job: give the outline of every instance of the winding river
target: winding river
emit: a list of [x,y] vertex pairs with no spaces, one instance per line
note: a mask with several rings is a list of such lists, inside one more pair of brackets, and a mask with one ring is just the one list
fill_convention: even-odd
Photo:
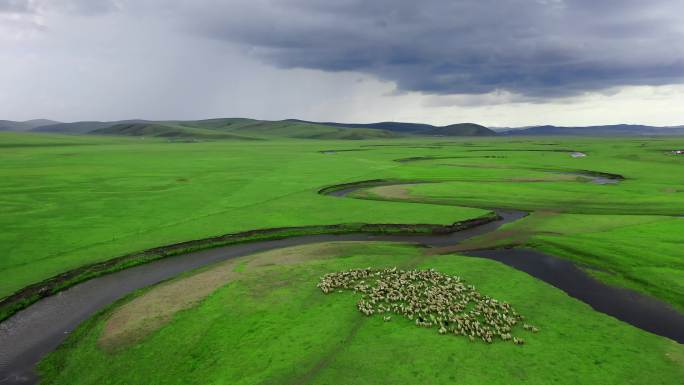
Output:
[[[33,384],[39,382],[34,367],[43,356],[53,350],[83,321],[104,307],[134,291],[160,282],[186,271],[220,261],[278,248],[321,242],[360,241],[380,241],[418,243],[432,248],[453,245],[469,238],[491,232],[503,225],[527,216],[527,212],[511,210],[495,210],[499,216],[498,220],[465,230],[442,235],[376,235],[364,233],[298,236],[284,239],[259,241],[231,245],[162,259],[92,279],[52,296],[44,298],[0,323],[0,385],[19,384]],[[597,311],[602,312],[647,331],[684,343],[684,316],[666,303],[630,290],[612,287],[595,280],[569,261],[528,249],[497,249],[467,252],[469,256],[495,260],[527,273],[552,285],[588,304]],[[348,185],[325,193],[330,195],[343,196],[370,185],[356,186]],[[376,185],[387,185],[387,182],[378,181]]]

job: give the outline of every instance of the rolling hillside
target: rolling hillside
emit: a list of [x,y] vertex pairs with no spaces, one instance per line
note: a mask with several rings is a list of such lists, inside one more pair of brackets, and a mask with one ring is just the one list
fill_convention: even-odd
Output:
[[423,131],[419,131],[418,134],[433,136],[494,136],[498,134],[484,126],[472,123],[461,123],[447,126],[437,127]]
[[174,139],[230,139],[249,140],[275,138],[324,139],[373,139],[401,137],[403,135],[387,130],[368,128],[349,128],[296,121],[268,121],[240,118],[221,118],[192,121],[156,121],[132,120],[108,122],[94,121],[88,121],[52,124],[38,127],[31,130],[37,132],[72,134],[117,135],[155,137]]
[[315,124],[320,124],[337,127],[356,128],[369,128],[380,129],[400,133],[427,136],[493,136],[498,134],[484,126],[472,123],[461,123],[444,126],[434,126],[429,124],[398,122],[383,122],[363,124],[326,122],[322,123],[310,122],[299,120],[291,119],[288,121]]
[[141,136],[171,138],[220,139],[258,139],[281,138],[316,139],[345,139],[349,140],[372,139],[385,139],[412,136],[444,136],[448,137],[469,136],[493,136],[497,135],[514,136],[526,135],[531,136],[673,136],[684,135],[684,126],[660,127],[644,125],[621,124],[574,127],[547,125],[517,128],[497,128],[493,129],[474,123],[460,123],[444,126],[434,126],[429,124],[397,122],[357,123],[317,122],[294,119],[272,121],[243,118],[217,118],[191,121],[153,121],[137,119],[116,121],[84,121],[64,123],[43,119],[24,121],[0,120],[0,131],[36,132],[51,133]]
[[0,130],[27,131],[47,133],[109,135],[156,137],[172,139],[200,139],[204,140],[221,139],[257,139],[280,138],[360,140],[365,139],[388,139],[409,136],[494,136],[495,132],[483,126],[471,123],[462,123],[445,126],[435,126],[427,124],[396,122],[383,122],[366,124],[322,123],[292,119],[277,121],[271,121],[241,118],[218,118],[192,121],[163,121],[133,120],[111,121],[83,121],[68,123],[62,123],[46,120],[27,122],[0,121]]
[[288,119],[288,121],[295,122],[315,124],[319,124],[336,127],[357,128],[367,128],[380,129],[402,133],[413,133],[434,128],[434,126],[428,124],[399,122],[383,122],[363,124],[351,123],[323,122],[314,122],[295,119]]
[[91,134],[100,135],[115,135],[138,136],[186,139],[231,139],[254,140],[254,139],[216,130],[200,128],[190,127],[169,123],[122,123],[88,132]]
[[347,128],[337,127],[321,124],[284,120],[286,121],[266,121],[234,118],[236,119],[215,119],[192,122],[184,122],[182,124],[192,127],[210,128],[215,130],[228,131],[236,134],[253,136],[258,137],[284,137],[306,139],[362,139],[385,138],[395,138],[401,135],[386,130],[366,128]]
[[48,133],[80,134],[86,134],[96,130],[111,127],[118,124],[133,123],[144,123],[147,121],[141,120],[128,120],[124,121],[115,121],[111,122],[93,121],[83,121],[68,123],[60,123],[38,127],[32,130],[33,131]]

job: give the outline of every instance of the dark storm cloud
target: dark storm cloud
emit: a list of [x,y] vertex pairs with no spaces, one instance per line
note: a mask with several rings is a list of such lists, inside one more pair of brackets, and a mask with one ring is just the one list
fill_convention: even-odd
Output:
[[308,0],[264,0],[260,1],[235,1],[183,2],[182,10],[194,28],[211,37],[238,43],[260,58],[279,67],[319,69],[326,71],[359,71],[397,82],[399,89],[439,94],[475,94],[504,90],[529,96],[563,96],[627,85],[664,85],[684,82],[684,2],[680,0],[474,0],[470,1],[438,0],[344,0],[330,1]]

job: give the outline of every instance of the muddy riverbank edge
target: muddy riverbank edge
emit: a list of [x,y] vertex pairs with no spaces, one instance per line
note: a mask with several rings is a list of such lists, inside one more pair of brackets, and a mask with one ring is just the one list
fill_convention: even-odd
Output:
[[454,223],[450,225],[426,224],[375,224],[355,223],[260,229],[177,243],[132,253],[73,269],[34,284],[27,286],[0,300],[0,322],[41,299],[56,294],[83,281],[160,259],[186,253],[252,241],[272,240],[304,235],[357,233],[406,235],[415,234],[445,234],[465,230],[501,219],[498,214],[491,212],[482,216]]

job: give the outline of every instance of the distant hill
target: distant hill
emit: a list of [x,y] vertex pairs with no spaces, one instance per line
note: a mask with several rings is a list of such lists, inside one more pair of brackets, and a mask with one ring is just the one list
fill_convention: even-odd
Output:
[[413,133],[418,131],[431,129],[436,127],[428,124],[396,122],[383,122],[363,124],[351,123],[323,122],[313,122],[294,119],[289,119],[286,121],[314,124],[319,124],[336,127],[357,128],[367,128],[380,129],[402,133]]
[[288,121],[316,124],[321,124],[330,126],[352,128],[368,128],[379,129],[406,134],[433,136],[493,136],[497,133],[484,126],[472,123],[461,123],[444,126],[435,126],[428,124],[397,122],[384,122],[361,124],[356,123],[316,122],[311,122],[293,119]]
[[489,136],[497,134],[484,126],[471,123],[462,123],[445,126],[435,126],[427,124],[398,122],[383,122],[364,124],[325,122],[321,123],[294,119],[271,121],[242,118],[219,118],[193,121],[151,121],[138,119],[117,121],[84,121],[65,123],[44,120],[31,125],[26,122],[16,122],[4,121],[7,130],[20,131],[30,131],[48,133],[110,135],[140,136],[172,138],[223,139],[266,139],[272,137],[310,139],[344,139],[351,140],[396,138],[408,135],[433,136]]
[[266,121],[247,119],[215,119],[207,121],[199,121],[195,124],[202,126],[212,125],[216,129],[226,130],[244,135],[267,137],[283,137],[307,139],[359,139],[392,138],[400,137],[401,135],[387,130],[366,128],[347,128],[323,124],[292,120],[274,121]]
[[115,121],[84,121],[68,123],[62,123],[44,119],[38,119],[23,122],[0,120],[0,131],[26,131],[50,133],[137,136],[185,139],[233,139],[240,140],[278,138],[319,139],[344,139],[351,140],[396,138],[408,136],[434,136],[451,137],[492,136],[498,135],[507,136],[529,135],[542,136],[564,135],[569,136],[633,136],[684,135],[684,126],[668,127],[622,124],[579,127],[570,127],[547,125],[518,128],[506,128],[498,127],[493,129],[474,123],[460,123],[444,126],[435,126],[429,124],[398,122],[356,123],[317,122],[292,119],[272,121],[243,118],[219,118],[191,121],[151,121],[138,119]]
[[684,126],[668,127],[660,127],[641,125],[618,124],[616,125],[588,126],[582,127],[568,127],[547,125],[530,127],[519,129],[513,129],[499,132],[503,135],[532,135],[539,136],[556,135],[579,136],[643,136],[666,135],[684,135]]
[[191,127],[168,123],[121,123],[108,127],[100,128],[89,132],[89,134],[100,135],[114,135],[137,136],[188,139],[229,139],[256,140],[253,138],[245,137],[215,130]]
[[392,138],[400,137],[400,134],[386,130],[366,128],[355,128],[351,129],[320,124],[296,121],[268,121],[240,118],[221,118],[192,121],[156,121],[134,120],[109,122],[91,121],[55,124],[36,128],[34,131],[56,133],[73,134],[114,135],[155,137],[174,139],[227,139],[252,140],[274,138],[328,139],[369,139]]
[[38,127],[32,131],[51,133],[80,134],[85,134],[90,133],[95,130],[107,128],[118,124],[137,123],[145,123],[145,120],[126,120],[122,121],[105,122],[99,121],[84,121],[68,123],[60,123]]
[[0,120],[0,131],[28,131],[43,126],[55,124],[60,122],[44,119],[32,119],[34,120],[20,121]]
[[417,132],[422,135],[439,136],[493,136],[498,134],[488,128],[474,123],[460,123],[451,125],[439,127],[435,127],[431,129]]

